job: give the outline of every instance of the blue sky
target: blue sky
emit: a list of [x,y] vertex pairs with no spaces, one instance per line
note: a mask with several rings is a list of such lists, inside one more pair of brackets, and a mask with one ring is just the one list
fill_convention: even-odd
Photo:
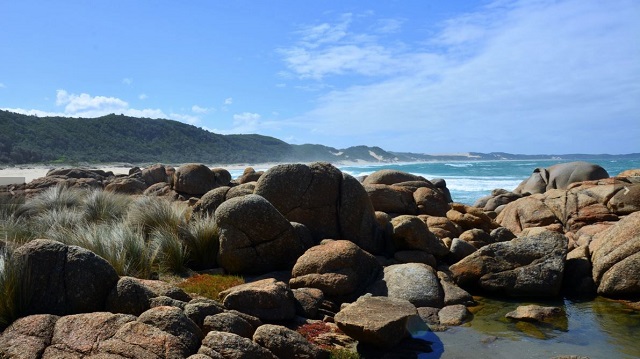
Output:
[[409,1],[164,1],[19,1],[0,2],[0,108],[28,114],[94,117],[112,113],[179,120],[218,133],[257,133],[276,137],[291,143],[317,143],[340,148],[356,145],[376,145],[388,150],[426,153],[481,152],[501,151],[515,153],[640,153],[640,0],[484,1],[455,1],[433,0]]

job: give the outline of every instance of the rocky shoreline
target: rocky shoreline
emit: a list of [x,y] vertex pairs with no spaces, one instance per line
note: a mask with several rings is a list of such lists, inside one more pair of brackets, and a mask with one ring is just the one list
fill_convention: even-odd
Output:
[[[429,330],[440,331],[474,319],[469,309],[476,293],[508,298],[607,297],[637,299],[640,292],[640,170],[631,170],[614,177],[587,163],[572,163],[537,170],[514,191],[497,190],[472,206],[454,203],[443,179],[428,179],[399,171],[381,170],[363,178],[355,178],[326,163],[276,165],[263,172],[249,168],[234,180],[226,169],[189,164],[176,168],[160,165],[131,169],[127,175],[81,168],[57,169],[28,183],[1,187],[0,194],[23,196],[27,202],[54,187],[83,190],[96,190],[139,197],[159,197],[188,205],[190,220],[206,217],[213,219],[219,241],[214,268],[197,269],[244,276],[248,282],[221,292],[218,300],[202,298],[163,281],[119,276],[109,262],[86,249],[48,239],[37,239],[20,246],[9,241],[1,245],[28,267],[29,300],[22,316],[0,334],[0,358],[100,357],[153,358],[327,358],[340,348],[360,357],[412,357],[432,350],[429,343],[411,338]],[[545,323],[561,321],[563,314],[557,307],[521,307],[508,318]],[[312,342],[302,334],[314,331]]]

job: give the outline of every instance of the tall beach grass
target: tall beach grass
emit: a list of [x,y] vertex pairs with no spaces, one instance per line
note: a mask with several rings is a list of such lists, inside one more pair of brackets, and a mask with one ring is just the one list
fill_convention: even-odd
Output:
[[148,278],[155,272],[182,273],[190,269],[206,269],[215,267],[218,250],[218,236],[213,219],[207,216],[191,216],[191,209],[186,204],[157,197],[135,197],[98,190],[78,190],[61,187],[54,187],[23,203],[17,203],[0,208],[0,240],[18,246],[37,238],[53,239],[70,245],[75,245],[91,250],[108,261],[120,275]]

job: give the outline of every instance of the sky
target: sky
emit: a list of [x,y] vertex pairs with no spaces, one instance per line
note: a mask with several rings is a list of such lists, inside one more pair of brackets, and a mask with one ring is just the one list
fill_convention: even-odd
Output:
[[0,109],[40,116],[97,117],[112,113],[141,117],[173,119],[221,134],[259,134],[272,136],[293,144],[316,143],[340,149],[357,145],[379,146],[388,151],[425,153],[500,152],[529,154],[598,153],[618,154],[640,152],[640,0],[495,0],[317,1],[253,0],[222,1],[116,0],[16,1],[0,0]]

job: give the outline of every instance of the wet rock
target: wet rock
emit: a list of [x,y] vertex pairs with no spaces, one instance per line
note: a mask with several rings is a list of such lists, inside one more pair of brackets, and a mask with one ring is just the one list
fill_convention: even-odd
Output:
[[516,310],[510,312],[505,315],[506,318],[547,323],[550,323],[566,315],[560,307],[547,307],[536,305],[523,305],[517,307]]
[[441,325],[452,326],[458,326],[462,324],[472,316],[465,306],[461,304],[456,305],[450,305],[443,308],[438,312],[439,321]]

